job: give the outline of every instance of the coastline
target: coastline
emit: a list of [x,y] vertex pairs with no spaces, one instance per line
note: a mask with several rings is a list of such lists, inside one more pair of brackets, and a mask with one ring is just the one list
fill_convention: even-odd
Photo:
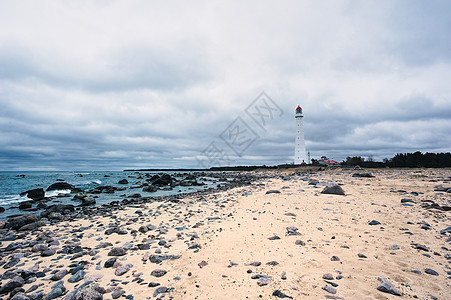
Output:
[[[83,213],[58,223],[46,225],[18,234],[14,240],[1,242],[1,268],[4,274],[0,291],[18,276],[24,282],[16,286],[28,296],[61,292],[55,299],[76,299],[76,294],[84,295],[85,299],[113,299],[123,297],[130,299],[211,299],[277,299],[285,296],[297,299],[393,299],[398,297],[376,289],[380,284],[379,277],[385,277],[404,298],[445,299],[450,297],[450,269],[448,265],[451,258],[450,231],[441,232],[451,226],[450,211],[443,209],[451,204],[451,193],[434,191],[438,185],[451,186],[449,169],[370,170],[374,177],[353,177],[355,170],[333,169],[317,171],[297,170],[255,171],[252,184],[226,189],[152,199],[136,199],[116,207],[110,206],[83,209]],[[345,192],[345,196],[320,193],[324,187],[337,182]],[[8,237],[8,230],[1,229],[2,238]],[[2,296],[9,300],[10,290]],[[380,224],[370,225],[373,220]]]

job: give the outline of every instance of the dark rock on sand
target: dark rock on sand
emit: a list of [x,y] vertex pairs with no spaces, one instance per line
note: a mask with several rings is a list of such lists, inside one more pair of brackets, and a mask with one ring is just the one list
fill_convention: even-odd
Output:
[[52,281],[58,281],[65,277],[67,275],[68,271],[66,269],[62,269],[64,270],[61,270],[54,274],[51,278]]
[[327,286],[323,286],[322,289],[332,294],[336,294],[337,292],[337,290],[333,287],[326,285]]
[[41,216],[43,217],[47,217],[52,213],[57,213],[64,214],[69,213],[75,211],[75,209],[74,205],[68,204],[56,204],[48,207],[45,211],[41,212]]
[[20,196],[24,196],[26,195],[27,197],[36,201],[44,199],[45,195],[45,191],[41,188],[36,188],[38,189],[34,189],[30,190],[20,193]]
[[267,190],[265,194],[269,194],[282,193],[278,190],[269,190],[268,192]]
[[285,294],[279,290],[275,290],[272,294],[272,296],[274,296],[280,298],[287,298],[292,299],[294,298]]
[[160,277],[164,276],[167,272],[166,270],[158,269],[154,270],[151,273],[152,276],[156,277]]
[[428,268],[426,268],[425,271],[425,273],[436,276],[439,276],[439,273],[432,269]]
[[85,275],[85,271],[84,270],[80,270],[78,271],[72,276],[68,279],[68,282],[73,283],[77,282],[83,279]]
[[20,292],[16,293],[12,298],[11,296],[10,300],[30,300],[30,298],[26,296],[23,292]]
[[170,255],[151,255],[149,259],[151,263],[155,263],[158,264],[164,261],[165,260],[173,260],[178,259],[182,256]]
[[5,284],[0,287],[0,294],[6,294],[12,291],[16,288],[18,287],[22,287],[24,284],[24,280],[23,278],[19,276],[16,276],[9,280],[6,284]]
[[345,195],[345,193],[341,186],[337,185],[332,185],[334,186],[329,186],[325,187],[321,193],[322,194],[330,194],[341,195]]
[[126,250],[120,247],[114,247],[109,251],[108,256],[122,256],[126,254]]
[[364,177],[369,178],[376,177],[370,173],[355,173],[351,176],[354,177]]
[[370,222],[369,221],[369,225],[380,225],[381,223],[379,221],[373,220]]
[[381,283],[377,288],[377,290],[387,293],[392,294],[398,296],[402,296],[402,293],[400,292],[396,289],[394,287],[388,280],[382,277],[380,277],[378,278]]
[[8,219],[5,225],[6,228],[10,228],[16,230],[17,230],[23,226],[28,224],[37,222],[38,220],[38,218],[33,214],[26,214],[28,215],[23,215],[15,217]]

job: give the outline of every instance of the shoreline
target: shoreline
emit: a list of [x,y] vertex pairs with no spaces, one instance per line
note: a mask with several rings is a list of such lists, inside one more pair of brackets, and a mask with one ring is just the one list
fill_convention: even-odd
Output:
[[[448,265],[451,258],[450,231],[439,233],[451,226],[450,211],[444,210],[451,205],[450,193],[434,191],[436,185],[450,186],[451,171],[437,169],[369,170],[375,177],[352,177],[356,170],[331,169],[323,171],[265,170],[255,176],[252,184],[224,190],[204,191],[177,197],[168,196],[149,203],[143,199],[103,209],[87,209],[83,215],[21,233],[14,240],[1,242],[1,268],[3,272],[1,290],[16,277],[16,288],[23,289],[28,298],[34,293],[48,294],[62,292],[55,299],[75,299],[75,295],[83,295],[87,299],[112,299],[127,297],[131,299],[203,299],[276,299],[284,297],[315,299],[393,299],[399,297],[378,290],[380,276],[384,278],[405,298],[445,299],[450,297],[451,270]],[[343,189],[346,195],[321,194],[323,187],[337,182]],[[1,230],[2,237],[8,236],[6,229]],[[10,290],[2,296],[9,300]],[[369,225],[374,220],[380,224]]]

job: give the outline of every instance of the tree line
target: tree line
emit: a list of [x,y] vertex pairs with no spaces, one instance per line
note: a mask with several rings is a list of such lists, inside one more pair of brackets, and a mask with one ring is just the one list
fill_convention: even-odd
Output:
[[390,159],[385,159],[381,162],[373,161],[371,155],[367,160],[359,156],[347,157],[341,164],[344,166],[356,166],[358,165],[362,167],[372,168],[393,167],[421,167],[434,168],[451,167],[451,153],[429,153],[427,152],[423,154],[419,151],[412,153],[398,153]]

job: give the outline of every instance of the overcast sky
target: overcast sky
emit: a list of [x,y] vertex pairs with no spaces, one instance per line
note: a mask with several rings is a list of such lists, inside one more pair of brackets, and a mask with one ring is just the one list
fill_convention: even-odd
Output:
[[[451,145],[451,1],[261,1],[12,1],[0,0],[0,170],[118,170],[126,168],[163,167],[167,168],[208,166],[214,164],[276,164],[292,162],[294,157],[295,109],[298,104],[303,107],[306,145],[313,159],[324,155],[339,161],[354,155],[382,160],[401,152],[450,152]],[[247,132],[247,136],[233,136],[233,130]]]

